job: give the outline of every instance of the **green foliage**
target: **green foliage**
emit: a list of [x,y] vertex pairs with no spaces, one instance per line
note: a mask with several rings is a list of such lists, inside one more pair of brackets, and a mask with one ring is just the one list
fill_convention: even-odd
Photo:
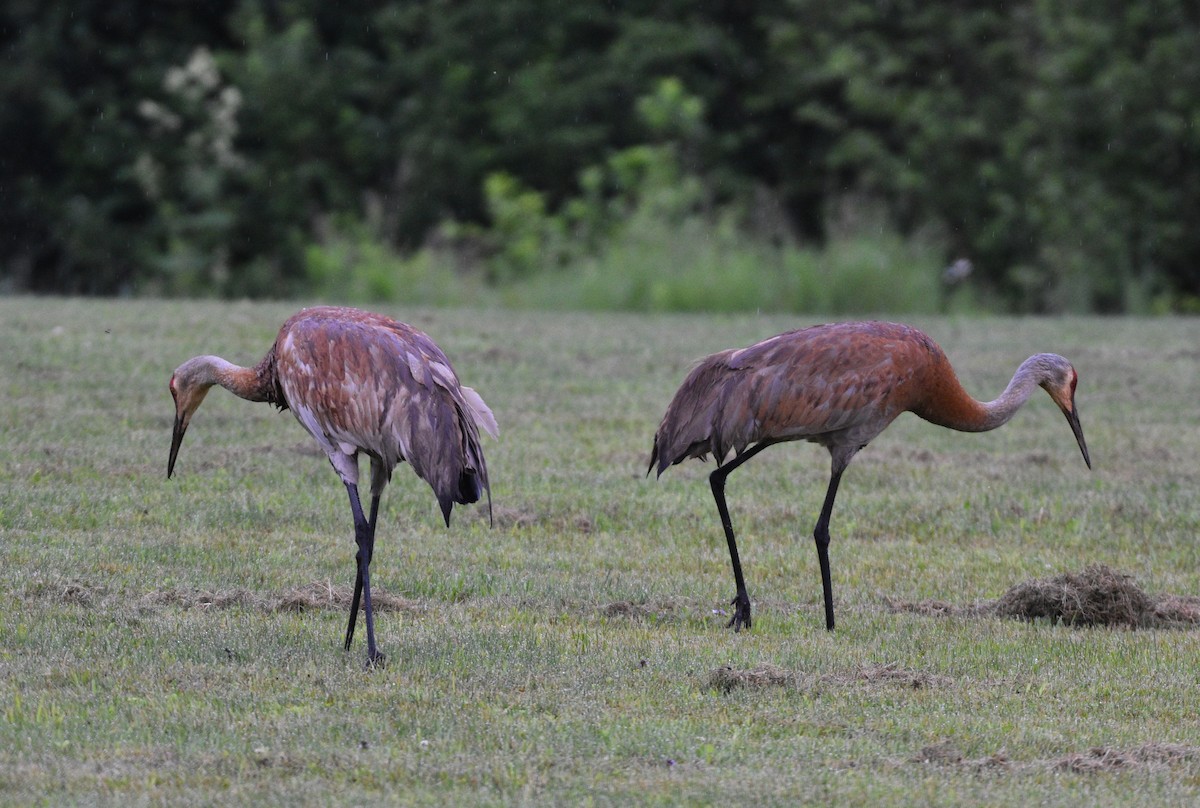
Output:
[[940,303],[936,252],[915,238],[906,240],[886,224],[885,213],[837,234],[822,247],[802,247],[787,238],[775,242],[757,233],[749,223],[760,215],[748,196],[716,203],[713,178],[690,172],[682,156],[703,139],[702,104],[674,78],[661,80],[655,93],[639,98],[636,106],[650,129],[665,138],[664,142],[633,146],[613,154],[604,164],[585,168],[580,182],[585,194],[566,201],[558,214],[548,214],[541,195],[523,188],[508,175],[492,175],[486,189],[493,225],[482,237],[499,246],[491,262],[500,277],[519,281],[501,286],[502,298],[514,305],[548,308],[659,311],[798,311],[840,315],[889,312],[936,312]]
[[656,139],[686,142],[700,139],[705,132],[704,118],[705,105],[702,99],[687,92],[683,82],[677,77],[672,76],[659,80],[652,94],[639,97],[634,107],[639,117]]
[[1027,151],[1039,229],[1040,263],[1060,268],[1047,285],[1051,308],[1064,308],[1068,301],[1102,311],[1128,310],[1130,301],[1172,297],[1181,305],[1200,288],[1195,229],[1185,223],[1200,216],[1200,180],[1194,159],[1200,152],[1200,68],[1194,59],[1177,59],[1183,52],[1194,52],[1200,40],[1200,27],[1191,4],[1167,1],[1142,5],[1095,7],[1082,18],[1057,9],[1039,16],[1037,33],[1044,56],[1035,62],[1035,79],[1043,90],[1032,96],[1028,107],[1043,137]]
[[[644,170],[675,170],[713,227],[764,194],[774,199],[769,241],[824,246],[847,200],[871,200],[901,236],[940,244],[937,264],[968,256],[975,265],[971,297],[989,306],[1022,311],[1158,311],[1195,307],[1200,294],[1200,78],[1200,22],[1190,1],[1078,2],[831,4],[814,0],[778,0],[748,5],[669,2],[570,5],[544,0],[361,2],[335,7],[317,2],[175,4],[166,10],[129,0],[17,2],[0,9],[0,155],[0,290],[273,297],[308,293],[307,254],[329,219],[359,221],[389,250],[412,256],[442,238],[471,243],[471,268],[501,286],[617,250],[625,219],[646,203]],[[183,84],[171,81],[200,60],[208,63]],[[739,222],[755,238],[758,221]]]
[[903,228],[930,219],[945,228],[952,254],[970,254],[987,289],[1018,310],[1127,310],[1144,306],[1151,295],[1180,303],[1196,290],[1199,241],[1174,238],[1192,212],[1200,146],[1195,127],[1186,124],[1197,107],[1195,61],[1175,62],[1176,54],[1200,47],[1200,22],[1177,1],[1120,5],[1036,3],[948,10],[936,4],[903,4],[862,13],[840,13],[813,3],[796,3],[809,13],[781,22],[773,38],[781,75],[803,78],[791,91],[807,122],[829,141],[829,165],[888,198]]
[[515,306],[599,310],[730,312],[740,311],[793,312],[833,315],[936,312],[941,307],[935,254],[891,232],[862,233],[840,237],[820,249],[790,245],[774,247],[747,237],[729,216],[715,224],[700,214],[673,221],[657,214],[652,204],[637,208],[616,231],[603,250],[565,271],[547,273],[502,289],[503,299]]
[[144,293],[193,295],[245,291],[231,274],[229,247],[236,221],[230,192],[247,171],[246,160],[234,148],[242,99],[241,91],[224,80],[209,49],[200,46],[192,51],[185,63],[168,69],[163,79],[162,102],[145,97],[137,107],[147,129],[146,145],[134,160],[133,171],[148,203],[153,207],[162,236],[152,260],[157,271],[147,281]]
[[324,301],[361,304],[402,303],[409,305],[471,305],[480,302],[485,293],[481,279],[474,275],[458,272],[447,257],[435,250],[422,250],[410,256],[402,256],[360,225],[345,223],[321,244],[310,246],[305,253],[305,287],[314,298]]
[[162,230],[139,184],[136,163],[146,133],[138,102],[159,93],[169,65],[180,64],[196,41],[224,47],[220,22],[232,4],[218,0],[194,16],[182,7],[156,13],[132,0],[110,2],[40,3],[19,0],[0,9],[0,98],[0,232],[0,289],[99,294],[128,293],[136,289],[158,259]]
[[506,281],[541,270],[553,258],[550,254],[556,242],[558,218],[547,217],[544,195],[526,188],[511,175],[501,172],[488,175],[483,191],[492,227],[488,232],[496,249],[489,264],[492,278],[499,281]]

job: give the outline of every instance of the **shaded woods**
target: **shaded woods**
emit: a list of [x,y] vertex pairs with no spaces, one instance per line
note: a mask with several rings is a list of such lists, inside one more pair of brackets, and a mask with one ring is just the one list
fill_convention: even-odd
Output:
[[887,308],[916,308],[937,296],[938,271],[957,259],[970,259],[969,306],[1010,311],[1171,311],[1200,307],[1200,10],[1185,0],[1083,3],[1024,0],[1001,5],[906,1],[839,5],[806,0],[696,5],[675,0],[606,4],[503,0],[323,3],[285,0],[144,3],[131,0],[13,0],[0,13],[0,291],[279,297],[295,295],[460,302],[476,293],[608,308],[766,307],[833,311],[865,305],[854,290],[885,284]]

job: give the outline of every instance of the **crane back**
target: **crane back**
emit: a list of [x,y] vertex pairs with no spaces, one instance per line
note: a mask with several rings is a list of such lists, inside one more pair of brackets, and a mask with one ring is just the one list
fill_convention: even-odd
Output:
[[809,440],[825,446],[836,455],[850,456],[885,429],[903,411],[920,407],[929,378],[942,366],[949,367],[939,347],[921,331],[900,324],[871,322],[822,325],[783,333],[747,347],[719,352],[700,361],[681,385],[658,428],[651,460],[661,474],[669,465],[711,453],[718,463],[758,443]]

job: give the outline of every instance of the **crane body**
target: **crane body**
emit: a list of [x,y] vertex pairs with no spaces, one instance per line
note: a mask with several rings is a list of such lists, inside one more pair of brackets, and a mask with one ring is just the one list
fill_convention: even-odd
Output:
[[1039,385],[1044,388],[1066,416],[1089,469],[1091,465],[1074,401],[1077,375],[1068,360],[1055,354],[1036,354],[1023,362],[1000,397],[990,402],[978,402],[964,390],[942,349],[921,330],[895,323],[861,322],[821,325],[780,334],[744,348],[723,351],[704,358],[692,369],[671,401],[656,433],[648,471],[662,472],[686,459],[713,456],[718,466],[710,475],[710,484],[728,544],[737,588],[730,627],[751,627],[751,610],[724,492],[727,475],[766,447],[788,441],[807,440],[825,447],[831,455],[831,477],[814,533],[821,571],[827,629],[834,629],[832,588],[828,557],[829,523],[841,477],[853,457],[903,412],[911,412],[930,422],[960,431],[988,431],[1008,422]]
[[[344,646],[350,648],[361,597],[367,631],[369,664],[383,660],[375,641],[369,574],[380,497],[396,466],[405,461],[432,487],[448,526],[453,505],[476,502],[491,490],[478,430],[497,436],[498,430],[493,414],[474,389],[461,385],[447,357],[429,337],[417,329],[384,316],[350,308],[320,307],[301,310],[285,322],[267,355],[254,367],[242,368],[219,357],[202,354],[177,367],[169,384],[177,408],[167,474],[172,476],[182,440],[193,415],[211,387],[220,386],[247,400],[270,403],[291,411],[324,452],[348,491],[358,548],[355,587]],[[364,515],[358,490],[360,453],[370,458],[370,515]]]

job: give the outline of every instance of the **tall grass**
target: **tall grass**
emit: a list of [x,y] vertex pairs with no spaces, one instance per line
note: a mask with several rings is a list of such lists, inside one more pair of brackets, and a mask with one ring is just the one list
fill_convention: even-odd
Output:
[[352,223],[331,234],[323,243],[310,245],[306,251],[306,286],[312,297],[330,302],[359,303],[405,302],[411,305],[464,306],[490,302],[494,296],[478,272],[457,272],[449,256],[433,250],[422,250],[410,256],[403,256],[371,235],[367,228]]
[[917,240],[905,240],[893,231],[879,229],[843,235],[824,246],[774,245],[758,240],[725,223],[694,215],[674,223],[643,209],[630,218],[611,241],[595,255],[582,255],[566,266],[546,266],[538,271],[484,282],[480,264],[468,269],[449,252],[427,248],[405,258],[364,236],[336,238],[309,251],[309,280],[315,296],[352,303],[389,302],[416,305],[500,305],[513,308],[592,311],[692,312],[782,312],[845,315],[888,311],[897,314],[930,314],[944,309],[936,249]]
[[939,305],[938,270],[932,251],[889,232],[852,235],[821,248],[770,245],[744,235],[731,226],[715,225],[700,216],[690,217],[675,225],[649,215],[634,216],[611,246],[576,266],[540,274],[502,289],[502,299],[510,305],[556,309],[675,312],[775,312],[847,314],[885,311],[910,314],[934,313]]

